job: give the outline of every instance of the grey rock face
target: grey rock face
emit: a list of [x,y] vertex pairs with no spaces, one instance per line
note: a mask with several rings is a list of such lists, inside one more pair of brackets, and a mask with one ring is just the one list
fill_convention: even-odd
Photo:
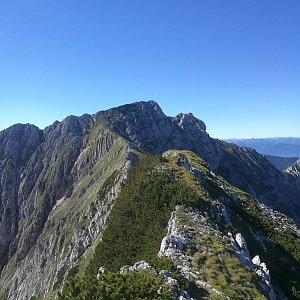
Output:
[[180,114],[176,116],[173,120],[176,122],[179,127],[186,131],[193,133],[198,134],[199,130],[205,132],[206,132],[206,126],[204,122],[194,117],[192,113],[186,114],[184,114],[180,113]]
[[[37,130],[41,137],[36,146],[32,148],[32,156],[27,155],[20,164],[19,179],[15,186],[16,192],[16,201],[10,197],[6,202],[16,204],[16,229],[11,237],[7,235],[7,239],[2,239],[2,231],[7,228],[2,216],[1,231],[1,242],[6,245],[6,256],[3,260],[3,265],[7,264],[2,271],[0,281],[0,291],[11,287],[7,291],[8,299],[20,300],[29,298],[35,295],[43,295],[52,290],[53,286],[61,282],[68,271],[96,240],[108,220],[111,208],[130,167],[136,156],[130,149],[122,138],[106,129],[100,124],[95,124],[91,116],[86,115],[81,117],[68,117],[62,123],[57,122],[47,128],[43,131]],[[3,192],[1,200],[2,204],[7,187],[2,185]],[[105,183],[104,192],[98,189]],[[108,169],[107,162],[111,162]],[[97,202],[99,192],[101,196]],[[9,146],[4,145],[4,149]]]
[[262,202],[273,209],[281,212],[293,218],[298,225],[300,221],[299,193],[300,185],[296,179],[277,170],[261,155],[251,148],[240,148],[236,145],[220,142],[221,149],[220,162],[215,171],[223,177],[230,183],[249,193]]
[[299,177],[300,179],[300,159],[298,159],[294,164],[286,169],[285,172],[292,175],[292,176]]
[[18,124],[0,132],[0,238],[0,271],[8,258],[9,247],[16,235],[18,230],[18,223],[21,219],[20,210],[23,200],[19,194],[19,187],[22,180],[22,171],[23,173],[27,162],[37,148],[43,141],[43,132],[35,126],[29,124],[25,125]]
[[140,102],[115,108],[104,112],[100,112],[93,117],[97,120],[106,120],[111,129],[129,141],[135,147],[144,151],[152,153],[162,153],[170,149],[186,149],[194,152],[204,159],[209,165],[211,169],[223,177],[230,183],[251,194],[265,204],[276,210],[288,215],[293,218],[298,225],[300,224],[300,183],[295,177],[289,174],[280,172],[264,157],[251,148],[240,148],[236,145],[227,143],[216,139],[212,139],[206,131],[206,127],[204,123],[196,118],[191,114],[180,114],[173,118],[165,116],[155,101],[148,102]]
[[137,148],[144,151],[157,154],[162,153],[169,149],[187,149],[200,154],[212,166],[216,166],[218,153],[218,144],[212,139],[211,139],[205,130],[205,124],[190,114],[180,114],[173,118],[165,116],[157,103],[153,101],[147,102],[139,102],[118,107],[110,110],[97,113],[94,117],[97,121],[105,121],[110,128],[133,144]]
[[[251,258],[249,252],[247,244],[244,238],[241,233],[237,233],[235,237],[235,241],[232,238],[232,242],[231,245],[235,251],[236,255],[239,259],[242,264],[247,266],[251,268],[252,266]],[[238,247],[237,248],[234,242],[238,243]]]
[[[20,300],[29,299],[33,295],[44,295],[52,291],[53,287],[58,282],[62,282],[70,269],[75,265],[79,258],[83,256],[87,250],[98,238],[109,218],[110,212],[114,202],[120,190],[120,186],[127,174],[128,169],[125,165],[123,169],[119,174],[112,187],[105,196],[105,203],[96,203],[92,206],[87,215],[83,216],[86,224],[84,227],[73,224],[74,228],[68,242],[68,231],[70,227],[71,220],[62,218],[57,225],[55,230],[50,231],[55,224],[52,214],[46,222],[41,237],[36,242],[35,248],[31,255],[29,254],[19,263],[20,265],[12,278],[7,277],[9,269],[3,268],[4,283],[11,282],[15,288],[11,288],[8,295],[8,299]],[[58,203],[52,213],[62,209],[64,205],[68,205],[71,199],[61,199],[67,203]],[[84,219],[80,218],[79,225]],[[47,239],[44,238],[47,233]]]
[[32,155],[31,159],[27,161],[20,175],[20,183],[18,187],[19,211],[19,217],[18,232],[10,246],[10,257],[17,251],[18,259],[22,260],[36,241],[41,232],[49,214],[56,201],[64,196],[68,196],[72,190],[76,175],[71,172],[72,169],[83,145],[83,134],[84,128],[90,126],[92,119],[88,120],[71,116],[60,123],[55,123],[51,126],[45,129],[43,135],[43,141]]

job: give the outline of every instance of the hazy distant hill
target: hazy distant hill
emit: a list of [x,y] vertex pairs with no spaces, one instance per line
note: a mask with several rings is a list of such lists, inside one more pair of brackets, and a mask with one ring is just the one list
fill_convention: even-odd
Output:
[[254,149],[258,152],[262,154],[283,157],[300,157],[300,137],[278,137],[274,138],[263,138],[241,139],[228,139],[225,141],[235,144],[239,146],[255,148]]
[[269,160],[278,170],[282,171],[295,164],[298,159],[297,157],[281,157],[268,155],[264,155],[265,158]]

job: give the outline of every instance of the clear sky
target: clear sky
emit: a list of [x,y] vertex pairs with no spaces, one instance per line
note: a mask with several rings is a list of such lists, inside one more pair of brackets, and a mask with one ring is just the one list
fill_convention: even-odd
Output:
[[135,101],[152,99],[157,101],[167,115],[175,115],[181,112],[191,112],[206,123],[208,132],[214,137],[247,137],[300,136],[300,0],[295,0],[73,0],[0,0],[0,130],[16,123],[32,123],[42,128],[71,114],[95,113],[100,110]]

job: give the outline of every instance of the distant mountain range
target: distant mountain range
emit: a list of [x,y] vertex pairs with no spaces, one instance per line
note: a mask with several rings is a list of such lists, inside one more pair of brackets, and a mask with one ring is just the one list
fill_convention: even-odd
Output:
[[300,157],[300,137],[278,137],[274,138],[262,138],[240,139],[226,139],[227,142],[233,143],[241,147],[249,147],[254,149],[258,152],[262,154],[281,157]]

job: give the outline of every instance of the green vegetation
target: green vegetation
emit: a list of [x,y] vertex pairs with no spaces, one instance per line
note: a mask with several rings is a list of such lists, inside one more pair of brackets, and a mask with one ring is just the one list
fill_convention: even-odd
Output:
[[264,216],[259,207],[257,202],[250,196],[243,198],[243,205],[230,205],[231,209],[245,220],[258,231],[264,233],[267,237],[275,242],[285,249],[296,261],[300,262],[300,245],[299,241],[296,236],[292,233],[287,231],[282,231],[282,228],[277,228],[278,224],[274,223],[271,218]]
[[112,271],[118,271],[122,265],[130,265],[140,260],[146,260],[155,265],[157,255],[161,241],[165,234],[166,227],[172,211],[176,205],[185,203],[190,206],[197,206],[197,195],[184,184],[171,178],[166,173],[153,171],[155,166],[161,163],[161,158],[157,156],[146,156],[130,171],[126,184],[124,185],[111,214],[111,218],[109,224],[103,232],[102,241],[96,248],[94,256],[88,268],[88,274],[93,275],[97,274],[99,267],[103,266]]
[[266,299],[261,294],[258,285],[258,278],[254,272],[248,270],[243,266],[241,264],[239,260],[233,256],[232,249],[225,245],[223,241],[215,237],[217,236],[203,236],[203,240],[199,240],[198,243],[205,244],[206,249],[209,251],[209,255],[202,255],[199,260],[199,255],[194,256],[194,262],[199,264],[203,273],[202,274],[202,279],[217,289],[223,292],[232,299]]
[[[132,265],[140,260],[146,260],[158,270],[169,269],[183,285],[182,277],[174,268],[170,261],[158,259],[157,255],[161,241],[166,233],[167,223],[175,206],[183,204],[187,207],[196,207],[208,213],[207,218],[217,225],[220,232],[227,232],[229,227],[219,217],[215,217],[215,205],[219,205],[218,197],[240,196],[241,203],[230,201],[226,204],[234,226],[246,239],[252,256],[259,254],[270,270],[273,283],[280,285],[288,297],[299,299],[300,289],[297,279],[300,272],[298,260],[300,251],[299,241],[290,233],[276,230],[276,224],[261,213],[257,204],[251,196],[230,185],[221,178],[210,172],[204,161],[189,151],[181,151],[193,166],[200,170],[202,178],[196,178],[192,172],[188,172],[179,162],[175,151],[169,151],[165,156],[142,156],[139,163],[130,170],[128,179],[123,186],[110,215],[110,221],[102,233],[100,241],[90,255],[84,275],[76,268],[70,271],[60,300],[77,299],[169,299],[169,293],[158,295],[157,291],[162,284],[162,278],[146,272],[131,272],[121,276],[118,271],[123,265]],[[200,278],[233,299],[265,299],[258,286],[258,278],[256,274],[245,267],[235,258],[231,249],[218,234],[202,234],[194,243],[201,246],[203,250],[185,249],[187,253],[193,257],[192,265],[200,270]],[[99,191],[95,201],[100,201],[113,183],[117,172],[111,172],[102,185],[103,189]],[[267,252],[263,251],[260,244],[255,239],[253,232],[260,232],[274,242],[266,243]],[[178,216],[180,225],[188,227],[191,225],[183,212]],[[103,265],[107,270],[98,281],[95,279],[99,269]],[[220,299],[217,294],[211,293],[211,299]],[[193,284],[191,280],[187,289],[191,290]],[[90,209],[94,207],[94,202],[90,202]],[[282,262],[279,257],[288,257]],[[236,232],[233,228],[228,230]]]
[[[300,299],[300,284],[299,280],[300,272],[299,256],[300,252],[300,243],[293,235],[287,232],[275,229],[277,225],[269,219],[263,216],[254,200],[249,198],[248,200],[244,198],[243,201],[244,205],[230,205],[231,210],[234,212],[233,216],[240,216],[238,217],[233,217],[232,220],[234,225],[244,236],[248,243],[249,251],[255,255],[259,254],[260,257],[267,265],[271,275],[272,283],[280,285],[285,294],[291,299]],[[262,234],[266,237],[264,244],[266,248],[265,251],[253,235],[253,231]]]
[[[159,156],[144,156],[137,165],[130,170],[128,178],[121,191],[112,210],[110,221],[102,234],[101,241],[97,246],[83,278],[79,279],[78,276],[68,281],[66,285],[61,300],[76,295],[75,289],[80,294],[92,289],[94,285],[92,283],[97,273],[100,266],[103,266],[112,272],[118,272],[121,266],[127,265],[131,265],[140,260],[145,260],[159,270],[165,268],[173,271],[176,277],[176,271],[172,265],[168,260],[163,260],[156,258],[160,245],[162,239],[166,233],[166,229],[169,218],[176,205],[185,203],[189,206],[196,206],[199,202],[197,194],[185,184],[173,178],[167,173],[154,171],[156,166],[160,165],[164,160]],[[123,281],[125,286],[130,290],[132,289],[131,276],[141,276],[140,287],[136,290],[142,290],[143,286],[150,284],[146,279],[147,275],[130,275],[122,276],[117,273],[110,273],[113,278]],[[95,294],[100,293],[99,298],[103,291],[101,283]],[[148,298],[143,298],[137,295],[135,299],[150,299]],[[153,299],[169,299],[167,298],[150,298]],[[115,283],[108,281],[113,285]]]
[[[212,225],[195,221],[195,218],[191,214],[192,210],[188,213],[184,214],[183,211],[189,212],[187,208],[181,209],[176,211],[177,225],[178,223],[180,229],[189,228],[184,231],[192,241],[194,245],[197,245],[197,250],[192,251],[192,267],[198,275],[198,279],[206,282],[216,289],[224,293],[232,299],[266,299],[261,293],[258,283],[258,276],[252,271],[241,264],[238,258],[233,255],[233,250],[229,244],[223,239],[223,235],[219,229],[214,229]],[[212,292],[211,293],[211,299],[218,299],[218,295]],[[184,225],[179,225],[183,223]]]
[[59,296],[59,300],[125,300],[133,299],[140,300],[144,299],[163,300],[171,300],[171,298],[166,287],[162,287],[164,281],[162,276],[158,276],[146,271],[140,271],[138,272],[129,272],[123,275],[115,272],[108,272],[98,278],[100,279],[84,277],[75,280],[71,280],[66,283],[63,294]]
[[0,291],[0,299],[3,300],[1,299],[6,299],[7,295],[8,297],[10,286],[8,286],[4,288]]
[[[300,299],[300,284],[299,280],[300,272],[300,244],[299,240],[293,233],[283,229],[260,209],[257,201],[250,195],[229,184],[220,177],[211,175],[205,164],[202,163],[202,167],[201,172],[204,174],[205,180],[202,187],[208,191],[210,197],[217,200],[221,197],[229,198],[239,196],[241,202],[229,201],[225,203],[231,216],[234,226],[246,239],[252,256],[259,254],[261,258],[267,265],[270,271],[272,282],[275,286],[280,285],[285,294],[292,299]],[[266,237],[265,241],[266,251],[262,248],[260,241],[259,243],[253,234],[255,232]],[[215,219],[214,222],[223,230],[226,228]],[[194,163],[198,164],[197,168],[199,168],[199,158],[194,156]],[[194,154],[185,153],[188,157],[190,162]]]

